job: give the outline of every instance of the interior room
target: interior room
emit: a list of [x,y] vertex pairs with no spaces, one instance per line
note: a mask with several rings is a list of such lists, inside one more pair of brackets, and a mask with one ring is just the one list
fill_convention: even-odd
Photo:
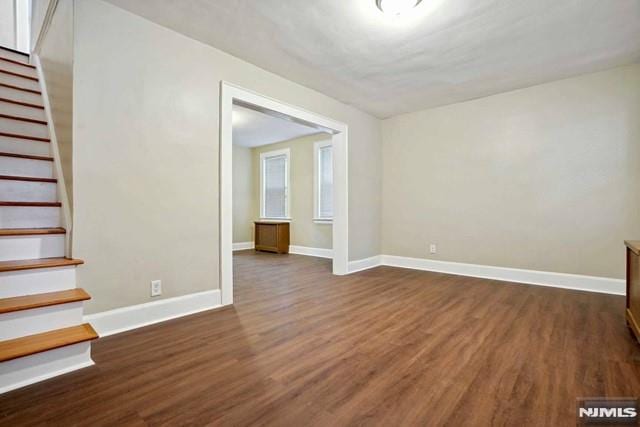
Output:
[[347,426],[631,425],[640,423],[640,4],[639,0],[319,0],[311,3],[297,0],[0,0],[0,426],[202,426]]
[[[283,255],[290,253],[332,259],[333,183],[332,156],[332,135],[317,127],[295,121],[292,117],[279,115],[272,111],[258,111],[246,106],[234,105],[232,115],[233,137],[232,161],[233,197],[233,253],[251,249]],[[285,233],[278,240],[278,233]]]

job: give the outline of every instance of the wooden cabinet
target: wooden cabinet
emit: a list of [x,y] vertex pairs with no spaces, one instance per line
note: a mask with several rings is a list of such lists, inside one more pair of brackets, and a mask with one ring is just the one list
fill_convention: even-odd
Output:
[[640,241],[625,241],[627,252],[626,305],[626,317],[628,325],[634,333],[637,339],[640,340],[640,264]]
[[264,221],[255,221],[255,250],[273,252],[283,254],[287,254],[289,251],[289,222]]

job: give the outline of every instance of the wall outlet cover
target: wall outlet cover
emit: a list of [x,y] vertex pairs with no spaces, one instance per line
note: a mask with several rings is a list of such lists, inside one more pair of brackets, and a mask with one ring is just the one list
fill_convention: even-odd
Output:
[[162,287],[161,280],[155,280],[151,282],[151,295],[152,297],[159,296],[162,294]]

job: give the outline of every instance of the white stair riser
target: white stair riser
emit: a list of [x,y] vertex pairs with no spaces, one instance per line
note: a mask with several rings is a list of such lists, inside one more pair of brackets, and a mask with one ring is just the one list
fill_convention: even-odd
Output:
[[22,176],[44,178],[53,178],[53,161],[36,160],[20,158],[0,156],[0,175]]
[[76,269],[73,265],[68,267],[63,267],[3,272],[0,273],[0,298],[5,298],[66,290],[76,288]]
[[83,308],[83,302],[69,303],[9,313],[0,314],[0,340],[7,340],[78,325],[82,324]]
[[11,72],[16,73],[27,76],[37,78],[37,73],[36,69],[29,67],[2,60],[0,60],[0,69]]
[[56,183],[12,180],[0,180],[0,200],[8,201],[49,202],[53,202],[57,201],[57,190]]
[[50,144],[46,142],[19,139],[0,136],[0,152],[42,156],[50,156]]
[[31,103],[38,105],[42,105],[42,97],[40,94],[36,94],[29,92],[22,91],[2,86],[0,86],[0,98],[6,98],[18,101]]
[[63,257],[65,253],[65,234],[51,235],[15,236],[10,236],[0,237],[0,261],[18,260],[44,258]]
[[0,101],[0,114],[12,115],[13,116],[24,117],[39,120],[45,120],[46,122],[46,117],[44,109],[30,107],[3,101]]
[[0,73],[0,83],[8,84],[10,85],[33,90],[40,91],[39,82],[28,79],[21,77],[3,73]]
[[26,55],[21,55],[21,54],[5,50],[6,49],[0,49],[0,57],[1,57],[27,64],[29,63],[29,57]]
[[0,394],[60,375],[93,365],[90,353],[90,342],[84,342],[68,346],[5,362],[0,363]]
[[49,134],[47,125],[3,118],[0,118],[0,129],[5,133],[16,134],[33,137],[44,138],[49,138]]
[[0,209],[0,228],[38,228],[61,227],[60,214],[60,207],[12,207],[2,206]]

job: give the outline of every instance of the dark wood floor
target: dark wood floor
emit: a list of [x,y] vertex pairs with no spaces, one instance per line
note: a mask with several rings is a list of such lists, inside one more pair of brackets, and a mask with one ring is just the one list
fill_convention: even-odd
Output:
[[599,396],[640,396],[639,347],[628,332],[623,317],[624,297],[570,291],[384,267],[342,277],[331,276],[328,260],[292,255],[255,254],[250,251],[235,255],[236,305],[101,339],[92,346],[96,366],[0,396],[0,425],[280,425],[285,426],[336,425],[575,425],[575,398]]

